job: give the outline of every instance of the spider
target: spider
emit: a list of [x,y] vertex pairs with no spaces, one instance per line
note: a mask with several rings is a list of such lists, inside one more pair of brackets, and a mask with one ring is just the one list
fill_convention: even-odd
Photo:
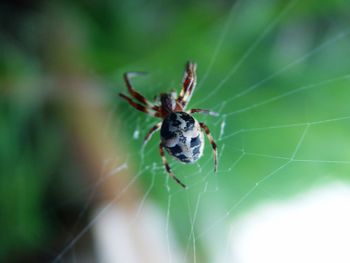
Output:
[[217,116],[218,114],[209,110],[201,109],[192,109],[185,111],[190,100],[196,85],[196,64],[192,62],[187,62],[183,80],[183,86],[178,97],[175,91],[160,94],[160,106],[152,103],[134,89],[131,84],[129,78],[144,73],[136,72],[129,72],[124,74],[124,80],[131,96],[139,102],[136,102],[123,93],[119,93],[120,97],[126,100],[134,108],[147,114],[162,120],[150,129],[144,139],[144,145],[148,142],[153,134],[160,129],[160,133],[161,141],[159,145],[159,151],[165,168],[168,174],[180,185],[184,188],[186,187],[173,173],[166,159],[164,152],[164,148],[173,157],[177,160],[183,163],[194,163],[202,156],[204,147],[204,138],[202,130],[204,131],[211,144],[214,155],[214,172],[217,172],[217,147],[208,127],[205,123],[197,121],[192,115],[194,113],[202,113]]

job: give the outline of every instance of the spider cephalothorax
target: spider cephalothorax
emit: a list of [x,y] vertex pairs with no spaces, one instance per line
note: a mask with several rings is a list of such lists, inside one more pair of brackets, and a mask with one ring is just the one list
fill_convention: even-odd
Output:
[[186,187],[172,172],[169,165],[166,161],[163,148],[172,156],[177,160],[184,163],[192,163],[196,161],[202,156],[204,147],[204,138],[202,130],[205,132],[212,146],[214,154],[214,171],[217,170],[217,148],[209,129],[204,123],[198,121],[190,115],[194,113],[203,113],[213,115],[217,115],[216,113],[208,110],[196,109],[185,110],[196,85],[196,64],[189,62],[186,65],[185,74],[183,82],[183,87],[178,97],[175,92],[160,94],[160,105],[156,105],[150,102],[133,88],[128,78],[139,73],[124,73],[124,79],[129,92],[139,103],[135,102],[130,98],[124,94],[120,93],[121,97],[128,101],[129,104],[138,110],[162,119],[162,121],[153,126],[147,134],[144,140],[145,145],[153,134],[160,129],[160,133],[161,141],[159,145],[160,154],[164,165],[167,171],[172,178],[183,187]]

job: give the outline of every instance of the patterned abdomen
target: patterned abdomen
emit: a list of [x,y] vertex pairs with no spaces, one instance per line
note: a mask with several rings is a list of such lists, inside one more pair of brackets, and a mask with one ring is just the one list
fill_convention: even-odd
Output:
[[165,147],[168,153],[176,159],[184,163],[192,163],[198,160],[202,156],[203,152],[204,145],[203,134],[200,127],[199,123],[190,115],[184,112],[174,112],[169,114],[164,120],[162,124],[160,133],[163,146]]

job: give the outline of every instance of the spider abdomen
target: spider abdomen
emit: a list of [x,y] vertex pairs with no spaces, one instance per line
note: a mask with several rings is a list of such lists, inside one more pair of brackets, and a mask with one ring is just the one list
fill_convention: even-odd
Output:
[[183,112],[172,112],[165,118],[162,124],[160,133],[161,139],[163,145],[166,149],[168,153],[176,159],[184,163],[192,163],[198,160],[202,156],[203,152],[204,145],[203,134],[200,127],[199,123],[192,116],[187,113]]

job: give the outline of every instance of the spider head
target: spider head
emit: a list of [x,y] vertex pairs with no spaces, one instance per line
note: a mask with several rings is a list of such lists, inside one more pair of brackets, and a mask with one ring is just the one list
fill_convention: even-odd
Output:
[[168,114],[174,111],[175,111],[176,107],[176,95],[177,95],[175,91],[171,91],[170,93],[164,93],[160,94],[160,96],[161,106],[165,113],[166,112]]

